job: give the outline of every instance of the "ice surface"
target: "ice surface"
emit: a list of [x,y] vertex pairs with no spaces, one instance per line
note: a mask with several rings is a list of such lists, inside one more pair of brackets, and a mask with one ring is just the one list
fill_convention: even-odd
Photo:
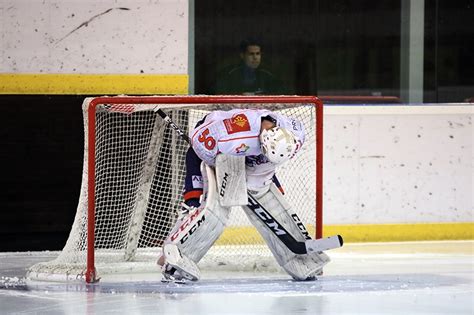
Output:
[[162,283],[160,273],[106,276],[97,284],[88,285],[81,283],[49,283],[28,281],[24,279],[25,269],[36,262],[49,260],[58,254],[53,252],[27,253],[0,253],[0,314],[20,313],[25,314],[194,314],[408,314],[474,314],[474,293],[473,274],[474,258],[472,241],[448,242],[346,244],[343,248],[327,252],[333,258],[317,281],[295,282],[283,272],[257,273],[249,272],[203,271],[202,281],[187,284]]

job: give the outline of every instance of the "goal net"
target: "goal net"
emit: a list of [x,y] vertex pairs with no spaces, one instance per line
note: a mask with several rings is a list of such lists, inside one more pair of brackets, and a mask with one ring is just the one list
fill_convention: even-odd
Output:
[[[285,191],[285,197],[313,236],[319,238],[322,234],[322,103],[315,97],[285,96],[168,96],[136,97],[119,96],[111,97],[86,98],[83,104],[85,138],[82,186],[76,215],[67,243],[56,259],[34,265],[28,271],[28,279],[57,281],[78,280],[93,282],[108,273],[161,272],[156,263],[162,244],[175,222],[181,210],[185,171],[185,155],[189,145],[153,110],[160,107],[183,131],[188,132],[208,113],[215,110],[228,110],[238,108],[263,108],[280,112],[303,122],[306,132],[306,141],[302,149],[295,158],[277,169],[277,176]],[[239,207],[234,207],[225,231],[198,265],[202,268],[224,268],[230,270],[243,270],[278,268],[263,240]]]

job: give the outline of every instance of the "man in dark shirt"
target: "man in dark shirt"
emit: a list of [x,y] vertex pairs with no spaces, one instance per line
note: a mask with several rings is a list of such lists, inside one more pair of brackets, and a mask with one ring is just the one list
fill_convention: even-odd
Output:
[[265,94],[268,95],[273,95],[286,94],[279,79],[274,76],[271,72],[260,67],[262,55],[261,46],[256,40],[244,40],[240,46],[240,55],[242,63],[227,70],[217,79],[215,91],[216,94],[259,95]]

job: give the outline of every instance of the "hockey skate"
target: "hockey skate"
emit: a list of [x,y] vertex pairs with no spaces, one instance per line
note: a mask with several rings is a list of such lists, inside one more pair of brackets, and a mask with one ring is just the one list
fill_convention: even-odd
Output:
[[166,244],[163,248],[163,253],[165,258],[165,262],[162,268],[162,272],[164,277],[163,282],[167,282],[184,283],[186,280],[191,281],[195,281],[199,280],[200,276],[200,271],[196,264],[191,260],[185,256],[182,256],[178,248],[175,244]]

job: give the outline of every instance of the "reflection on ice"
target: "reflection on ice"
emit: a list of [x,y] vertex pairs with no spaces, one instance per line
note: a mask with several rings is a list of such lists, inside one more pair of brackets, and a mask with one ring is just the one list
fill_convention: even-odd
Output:
[[39,261],[46,261],[58,253],[0,253],[0,313],[31,313],[92,314],[115,313],[132,314],[136,313],[171,314],[365,314],[473,314],[474,286],[473,282],[474,242],[470,241],[454,242],[391,243],[365,244],[348,244],[342,249],[329,252],[333,261],[325,268],[324,274],[315,281],[296,282],[283,272],[248,272],[204,271],[200,282],[181,284],[161,282],[160,272],[136,274],[105,276],[98,284],[70,283],[51,283],[28,281],[24,278],[26,268]]
[[68,292],[129,293],[196,294],[225,293],[292,293],[307,294],[324,293],[382,291],[405,290],[429,288],[463,284],[467,285],[468,281],[456,277],[431,274],[373,274],[369,275],[333,276],[322,276],[317,280],[300,282],[289,279],[272,277],[262,278],[229,278],[213,279],[204,279],[198,282],[188,282],[184,284],[176,283],[164,283],[160,281],[107,282],[103,281],[96,284],[82,284],[78,283],[70,284],[33,282],[23,283],[27,290]]

